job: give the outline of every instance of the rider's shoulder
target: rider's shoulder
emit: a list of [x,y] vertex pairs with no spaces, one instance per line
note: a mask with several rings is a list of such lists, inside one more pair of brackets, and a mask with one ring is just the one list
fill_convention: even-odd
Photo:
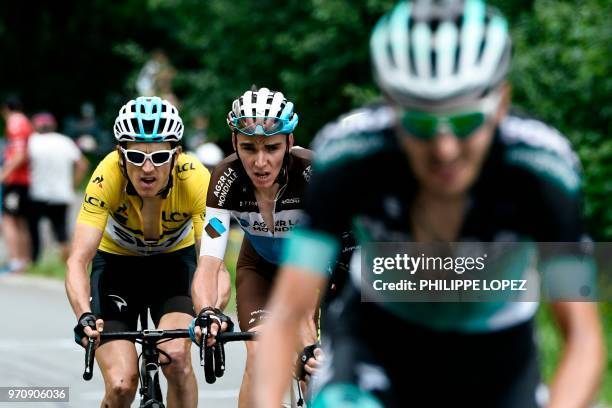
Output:
[[243,173],[241,170],[242,166],[239,158],[236,153],[232,153],[215,166],[214,170],[212,171],[210,185],[218,184],[220,185],[225,184],[226,180],[231,179],[232,183]]
[[384,104],[376,104],[354,110],[341,116],[335,121],[323,127],[313,140],[312,147],[315,153],[315,160],[320,169],[337,165],[345,162],[369,157],[395,146],[396,141],[392,133],[392,129],[396,116],[392,108]]
[[196,157],[188,153],[181,153],[176,160],[175,169],[176,178],[181,181],[193,179],[197,179],[199,181],[203,181],[209,179],[209,172]]
[[312,161],[313,159],[313,151],[309,149],[304,148],[300,146],[295,146],[291,148],[290,153],[293,157],[306,161]]
[[104,157],[99,163],[94,171],[94,174],[98,174],[105,177],[109,181],[112,179],[118,179],[123,178],[119,153],[115,150],[113,150]]
[[121,194],[121,192],[125,186],[126,181],[121,168],[118,151],[114,150],[107,154],[98,164],[93,172],[87,187],[87,195],[92,196],[102,196],[109,200]]
[[507,116],[499,125],[499,137],[504,146],[504,160],[507,164],[518,167],[528,172],[543,183],[552,183],[566,191],[573,192],[579,189],[581,182],[581,166],[577,155],[572,148],[568,139],[556,129],[539,120],[528,117],[513,114]]

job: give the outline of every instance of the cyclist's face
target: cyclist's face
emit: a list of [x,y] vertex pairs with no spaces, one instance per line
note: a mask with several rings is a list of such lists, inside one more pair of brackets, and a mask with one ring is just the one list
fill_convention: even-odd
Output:
[[[138,166],[126,161],[121,151],[119,151],[123,161],[126,162],[126,166],[127,174],[135,189],[139,196],[144,198],[153,197],[162,189],[166,186],[170,173],[172,164],[172,160],[159,166],[154,166],[150,159],[146,159],[142,166]],[[151,143],[129,142],[127,146],[128,150],[137,150],[146,153],[150,153],[162,150],[170,150],[172,145],[168,142],[160,143]]]
[[236,137],[237,151],[244,168],[256,188],[268,188],[273,185],[281,169],[284,157],[287,147],[286,142],[289,138],[289,149],[293,144],[293,135],[280,134],[271,136],[249,136],[238,133]]
[[507,95],[505,90],[501,101],[496,109],[483,124],[470,135],[461,139],[457,138],[448,128],[442,128],[439,134],[430,140],[424,140],[411,136],[399,125],[399,131],[403,136],[402,141],[414,173],[422,188],[438,196],[451,197],[466,193],[478,177],[492,141],[495,127],[505,114],[507,105],[506,99]]

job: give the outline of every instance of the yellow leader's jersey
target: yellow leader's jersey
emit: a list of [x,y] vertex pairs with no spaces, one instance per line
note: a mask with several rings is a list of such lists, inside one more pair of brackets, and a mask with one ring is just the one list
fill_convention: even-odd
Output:
[[159,221],[161,234],[157,241],[144,240],[141,209],[142,201],[140,197],[127,191],[128,179],[123,174],[120,164],[118,152],[114,151],[106,156],[99,164],[91,177],[78,218],[77,223],[90,225],[105,232],[98,249],[105,252],[122,255],[148,255],[171,252],[193,245],[201,236],[205,216],[206,196],[211,174],[197,159],[187,154],[180,154],[172,171],[173,185],[163,202]]

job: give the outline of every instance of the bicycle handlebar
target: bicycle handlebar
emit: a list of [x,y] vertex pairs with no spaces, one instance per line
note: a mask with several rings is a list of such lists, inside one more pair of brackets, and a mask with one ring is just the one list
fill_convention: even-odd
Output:
[[100,340],[117,340],[119,339],[128,340],[158,339],[159,340],[164,339],[189,338],[189,331],[185,329],[159,330],[149,329],[144,330],[138,331],[110,332],[104,332],[100,333]]
[[[100,341],[105,340],[117,340],[121,339],[126,340],[157,340],[183,338],[189,338],[189,331],[185,329],[161,330],[154,330],[146,329],[141,331],[107,332],[100,333]],[[250,341],[256,338],[256,332],[228,332],[230,333],[221,332],[216,336],[216,340],[220,343],[224,343],[238,341]],[[85,357],[85,369],[83,375],[83,379],[87,381],[91,380],[93,373],[93,363],[95,355],[95,342],[90,338],[87,343]]]
[[217,334],[216,339],[217,341],[225,343],[229,342],[240,341],[249,341],[256,340],[257,332],[222,332]]

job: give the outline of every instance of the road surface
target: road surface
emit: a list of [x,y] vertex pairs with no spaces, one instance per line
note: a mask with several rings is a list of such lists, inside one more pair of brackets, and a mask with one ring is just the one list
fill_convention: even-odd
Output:
[[[0,403],[0,407],[97,407],[103,395],[103,381],[100,373],[96,366],[93,379],[89,382],[83,381],[84,352],[72,340],[72,329],[75,323],[75,319],[65,295],[63,282],[39,278],[2,274],[0,278],[0,387],[17,386],[54,386],[69,387],[70,401],[61,403]],[[243,343],[231,343],[226,346],[227,360],[226,374],[213,385],[206,384],[197,354],[197,347],[193,347],[193,358],[199,389],[199,406],[226,408],[237,406],[237,398],[247,351]],[[133,406],[138,407],[138,397]],[[165,394],[165,381],[162,385]]]

